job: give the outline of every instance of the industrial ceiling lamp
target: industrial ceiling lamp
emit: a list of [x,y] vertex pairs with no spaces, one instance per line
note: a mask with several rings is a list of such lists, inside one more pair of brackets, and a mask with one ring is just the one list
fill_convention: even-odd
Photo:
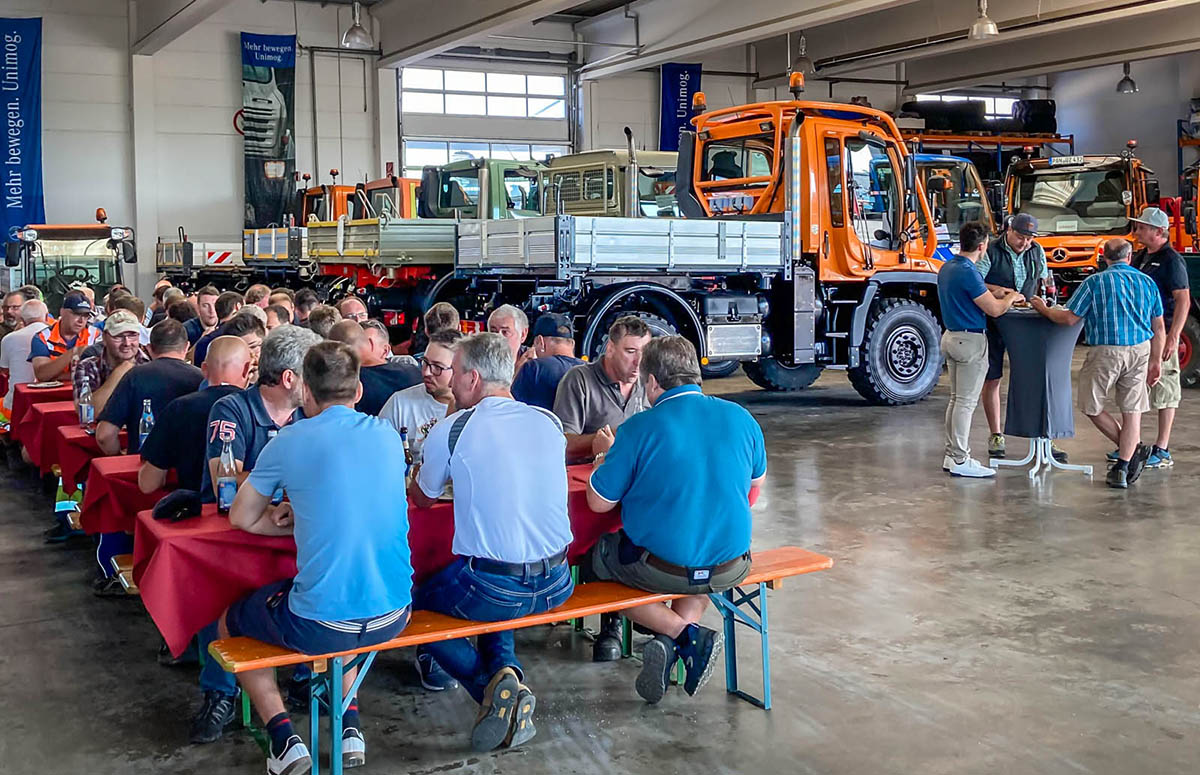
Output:
[[376,48],[372,35],[361,23],[361,5],[358,1],[352,4],[352,24],[343,35],[341,42],[342,47],[361,50],[370,50]]
[[795,61],[793,65],[793,72],[799,72],[805,75],[811,75],[815,74],[816,68],[815,64],[811,58],[806,54],[806,36],[802,31],[799,40],[799,50]]
[[968,38],[975,41],[984,40],[997,37],[1000,34],[996,23],[987,16],[987,0],[978,0],[978,10],[979,16],[972,25],[969,31]]
[[1138,88],[1135,82],[1130,76],[1130,63],[1126,61],[1123,65],[1123,76],[1118,83],[1116,87],[1116,91],[1121,94],[1132,94],[1138,92]]

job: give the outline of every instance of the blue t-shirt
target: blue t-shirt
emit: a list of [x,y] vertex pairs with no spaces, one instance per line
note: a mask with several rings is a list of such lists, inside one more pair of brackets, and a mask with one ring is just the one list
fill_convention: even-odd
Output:
[[552,411],[558,384],[569,369],[584,363],[581,359],[561,354],[529,361],[521,368],[511,387],[512,396],[518,401]]
[[343,406],[332,406],[316,416],[287,425],[263,450],[246,483],[259,493],[268,496],[282,486],[293,507],[298,572],[288,600],[293,614],[311,620],[337,621],[372,618],[410,606],[412,569],[408,541],[407,503],[403,476],[396,473],[404,466],[404,450],[399,436],[389,424]]
[[969,259],[959,255],[944,263],[938,274],[938,293],[944,327],[950,331],[971,331],[982,332],[986,325],[986,315],[973,300],[988,291],[983,278]]
[[666,391],[650,409],[626,419],[618,429],[613,447],[591,477],[591,486],[603,499],[620,503],[623,528],[632,541],[663,560],[685,567],[709,567],[728,561],[750,551],[751,515],[748,499],[751,481],[766,473],[765,441],[757,421],[746,409],[729,401],[704,395],[697,385],[685,385]]
[[[222,397],[213,404],[208,416],[208,426],[206,434],[206,460],[219,459],[225,438],[229,436],[234,459],[243,463],[243,471],[252,471],[261,452],[280,429],[267,410],[257,384],[242,391]],[[205,465],[202,472],[201,496],[204,503],[215,503],[210,467]],[[299,409],[292,414],[291,422],[301,418],[303,414]]]
[[195,345],[203,335],[204,326],[199,317],[187,320],[183,325],[188,337],[189,345]]

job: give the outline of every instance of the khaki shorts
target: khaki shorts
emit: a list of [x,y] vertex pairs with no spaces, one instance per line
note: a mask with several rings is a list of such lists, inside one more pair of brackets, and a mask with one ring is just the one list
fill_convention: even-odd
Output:
[[1142,413],[1148,411],[1150,407],[1147,385],[1147,371],[1150,349],[1150,342],[1132,346],[1097,345],[1090,347],[1079,373],[1078,407],[1086,416],[1095,416],[1102,412],[1109,393],[1114,391],[1114,401],[1120,413]]
[[1177,348],[1167,360],[1162,363],[1162,369],[1160,381],[1150,388],[1150,408],[1155,411],[1167,408],[1178,408],[1182,397],[1178,352]]
[[[603,535],[592,549],[590,555],[590,568],[581,569],[581,580],[585,582],[595,580],[614,581],[645,591],[673,594],[696,595],[722,591],[737,586],[747,575],[751,566],[749,553],[733,562],[730,568],[712,575],[707,583],[691,585],[686,577],[675,575],[647,563],[647,552],[643,550],[622,558],[623,531]],[[627,537],[623,539],[627,547],[632,546]]]

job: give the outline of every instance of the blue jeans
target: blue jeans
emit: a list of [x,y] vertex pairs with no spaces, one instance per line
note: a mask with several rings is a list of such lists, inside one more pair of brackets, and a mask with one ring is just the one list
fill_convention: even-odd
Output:
[[[523,577],[499,575],[475,570],[470,560],[460,558],[420,585],[414,592],[414,610],[429,610],[472,621],[504,621],[550,610],[565,602],[574,590],[569,568],[565,562],[545,573]],[[494,673],[508,666],[523,676],[521,666],[516,657],[512,631],[479,635],[475,646],[466,638],[427,644],[427,648],[441,666],[463,686],[477,702],[482,702],[486,688]]]
[[218,639],[218,630],[217,623],[213,622],[202,629],[197,635],[198,647],[204,661],[200,675],[200,686],[203,692],[214,691],[229,696],[237,694],[237,682],[234,674],[225,671],[219,663],[208,652],[209,644]]

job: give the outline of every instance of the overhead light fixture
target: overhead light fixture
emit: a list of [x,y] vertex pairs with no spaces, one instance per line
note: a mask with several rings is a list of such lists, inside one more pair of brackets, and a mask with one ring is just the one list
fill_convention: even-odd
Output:
[[969,31],[968,38],[971,40],[984,40],[997,37],[1000,34],[996,23],[987,16],[987,0],[978,0],[978,10],[979,16],[972,25]]
[[376,48],[372,35],[361,23],[361,4],[357,1],[352,4],[352,23],[342,37],[341,44],[344,48],[363,50],[370,50]]
[[1123,65],[1123,76],[1118,83],[1116,87],[1117,92],[1123,94],[1132,94],[1138,92],[1138,88],[1135,82],[1130,76],[1130,63],[1126,61]]
[[802,31],[799,40],[799,50],[792,68],[792,72],[799,72],[805,75],[810,75],[815,74],[816,70],[815,62],[806,54],[806,36]]

